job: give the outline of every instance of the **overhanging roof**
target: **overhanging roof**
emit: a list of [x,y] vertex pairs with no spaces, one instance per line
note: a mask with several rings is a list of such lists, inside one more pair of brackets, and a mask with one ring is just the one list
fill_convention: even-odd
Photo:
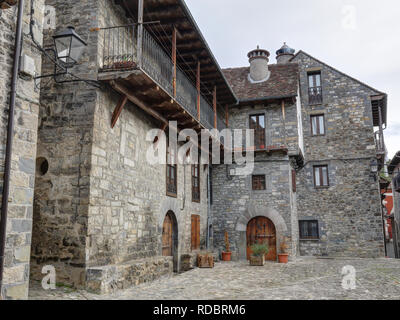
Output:
[[[212,101],[212,93],[215,85],[217,88],[217,100],[220,105],[229,105],[237,103],[237,99],[226,79],[216,59],[210,49],[188,8],[183,0],[144,0],[144,22],[159,21],[159,23],[145,25],[145,28],[149,30],[151,34],[156,35],[155,40],[166,50],[172,50],[171,43],[173,28],[177,28],[178,32],[177,47],[177,63],[180,69],[195,83],[195,78],[197,67],[197,62],[200,61],[201,65],[201,88],[203,93],[209,101]],[[137,21],[138,0],[116,0],[115,2],[123,7],[127,13],[127,15]]]

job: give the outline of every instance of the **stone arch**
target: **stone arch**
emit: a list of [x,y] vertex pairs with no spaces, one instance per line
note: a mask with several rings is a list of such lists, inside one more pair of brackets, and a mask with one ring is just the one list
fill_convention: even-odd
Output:
[[287,226],[282,216],[274,209],[270,207],[260,205],[250,204],[247,208],[245,214],[240,217],[237,221],[235,230],[238,231],[245,232],[247,227],[248,222],[254,218],[261,216],[265,217],[269,219],[274,223],[277,233],[282,233],[288,231]]
[[180,269],[180,263],[181,251],[180,247],[182,242],[180,241],[181,237],[180,230],[182,230],[179,214],[180,210],[179,205],[177,199],[172,198],[168,198],[163,201],[161,205],[160,210],[158,217],[159,244],[159,255],[162,255],[162,236],[163,224],[167,214],[171,215],[175,224],[175,228],[174,232],[175,236],[174,241],[173,262],[173,266],[174,272],[178,272]]
[[280,241],[280,236],[286,233],[288,229],[286,223],[281,215],[274,209],[270,207],[256,204],[250,203],[244,213],[237,219],[235,230],[239,232],[238,253],[240,259],[246,259],[247,256],[246,251],[246,234],[248,222],[257,217],[265,217],[272,221],[275,227],[277,239],[276,245],[279,249]]

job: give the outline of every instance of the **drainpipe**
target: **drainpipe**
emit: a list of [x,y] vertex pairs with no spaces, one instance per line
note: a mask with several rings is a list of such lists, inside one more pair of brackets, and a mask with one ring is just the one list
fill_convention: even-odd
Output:
[[11,86],[9,112],[5,161],[5,166],[3,182],[3,188],[0,225],[0,297],[2,290],[5,253],[6,235],[8,204],[10,179],[12,147],[13,143],[14,125],[14,115],[16,95],[16,90],[18,78],[19,66],[21,51],[22,27],[24,0],[19,0],[17,22],[15,40],[14,57]]
[[208,186],[207,191],[208,191],[207,198],[207,233],[206,244],[207,250],[210,250],[210,245],[211,247],[210,240],[210,227],[212,219],[211,214],[211,189],[210,172],[210,168],[211,164],[208,164],[207,173],[207,182]]

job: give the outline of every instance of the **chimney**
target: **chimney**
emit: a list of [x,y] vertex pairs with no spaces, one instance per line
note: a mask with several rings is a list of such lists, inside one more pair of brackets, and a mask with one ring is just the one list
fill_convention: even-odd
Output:
[[257,49],[249,52],[248,55],[250,66],[249,81],[253,83],[257,83],[267,81],[270,75],[270,72],[268,68],[268,65],[270,53],[267,50],[261,49],[257,45]]
[[278,64],[285,64],[290,62],[290,59],[294,57],[295,50],[287,46],[286,42],[284,42],[283,46],[277,51],[276,52],[277,56],[276,59]]

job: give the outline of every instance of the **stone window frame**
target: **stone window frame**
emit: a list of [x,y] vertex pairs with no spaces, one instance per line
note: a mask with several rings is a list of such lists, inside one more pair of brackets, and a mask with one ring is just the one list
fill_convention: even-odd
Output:
[[[327,164],[320,164],[316,165],[313,165],[312,168],[313,184],[315,189],[325,189],[330,188],[331,184],[330,185],[329,170],[329,165]],[[326,166],[327,172],[327,185],[321,185],[317,186],[315,176],[315,169],[318,168],[325,168]],[[322,178],[322,176],[321,175],[320,178],[320,182]],[[322,171],[321,169],[320,173],[320,175]]]
[[[299,230],[299,241],[316,241],[316,242],[321,240],[321,223],[320,219],[313,217],[301,217],[303,218],[299,218],[298,222]],[[300,223],[303,222],[311,222],[313,221],[317,222],[317,227],[318,237],[312,238],[302,238],[301,235],[301,230]]]
[[[201,198],[200,179],[200,164],[193,164],[191,167],[191,174],[192,180],[191,178],[192,196],[192,202],[200,203]],[[197,180],[197,186],[196,188],[195,183]],[[196,175],[197,172],[197,177]]]
[[[253,109],[255,110],[250,110],[245,113],[246,115],[246,129],[250,129],[250,117],[253,116],[260,115],[264,115],[265,126],[264,130],[265,144],[265,149],[255,149],[255,151],[265,151],[268,145],[268,138],[269,138],[267,134],[267,122],[268,124],[267,111],[265,110],[265,106],[263,106],[264,108],[259,110]],[[244,146],[246,142],[246,136],[244,136],[243,138]]]
[[[315,67],[313,68],[308,68],[304,71],[306,71],[306,75],[307,93],[308,105],[313,106],[323,105],[324,100],[323,79],[323,71],[322,67]],[[313,74],[319,74],[320,76],[321,97],[321,102],[315,103],[311,103],[310,100],[310,89],[309,76]]]
[[[264,174],[252,174],[251,179],[251,180],[252,191],[266,191],[267,187],[266,180],[266,175]],[[262,176],[263,180],[263,182],[261,179],[260,183],[263,188],[261,189],[253,188],[255,187],[254,182],[255,182],[254,179],[257,178],[261,178]]]
[[[318,137],[325,136],[326,134],[326,120],[325,113],[323,113],[319,112],[321,113],[310,114],[310,133],[311,137]],[[319,117],[323,117],[323,126],[324,132],[323,134],[319,133],[315,134],[313,132],[313,121],[312,123],[313,118],[317,118]],[[319,128],[320,130],[319,124],[319,120],[317,123],[317,132]]]
[[[170,197],[177,198],[178,192],[178,180],[177,182],[178,175],[177,170],[178,172],[177,159],[177,153],[175,149],[174,152],[174,164],[171,164],[170,157],[171,150],[169,146],[167,146],[167,150],[166,154],[167,158],[166,169],[166,195]],[[174,178],[167,178],[170,176],[172,171],[174,172]],[[173,185],[175,192],[170,191],[170,186]],[[172,181],[173,183],[170,182]]]

